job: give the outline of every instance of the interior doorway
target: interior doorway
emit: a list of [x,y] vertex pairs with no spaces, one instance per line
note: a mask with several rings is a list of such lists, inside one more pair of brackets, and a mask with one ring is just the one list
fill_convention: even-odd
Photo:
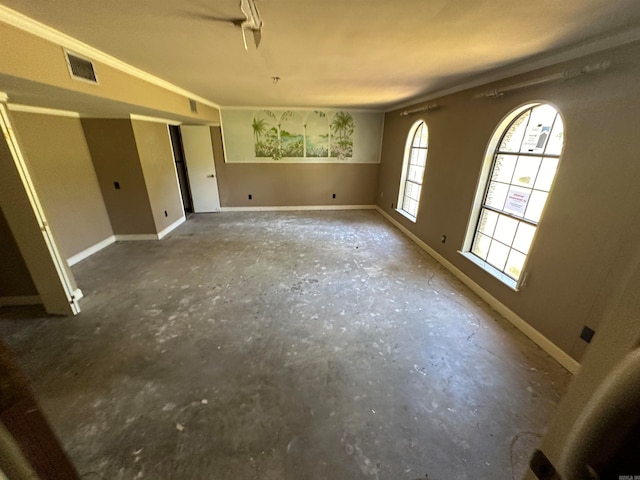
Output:
[[187,167],[185,160],[184,152],[181,134],[179,126],[175,125],[169,125],[169,130],[179,184],[184,208],[185,213],[189,214],[194,212],[193,208],[193,204],[189,182]]

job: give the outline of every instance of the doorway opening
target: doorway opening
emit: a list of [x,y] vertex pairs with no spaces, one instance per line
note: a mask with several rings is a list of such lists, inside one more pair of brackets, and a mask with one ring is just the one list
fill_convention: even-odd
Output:
[[179,184],[184,208],[185,214],[190,214],[194,212],[192,199],[188,175],[187,165],[186,165],[182,139],[179,126],[175,125],[169,125],[169,130]]

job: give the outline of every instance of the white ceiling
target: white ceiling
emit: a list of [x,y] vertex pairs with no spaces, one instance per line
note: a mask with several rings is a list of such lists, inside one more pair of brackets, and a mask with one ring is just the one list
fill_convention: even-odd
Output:
[[[223,106],[329,106],[383,108],[468,81],[486,72],[640,26],[640,1],[636,0],[283,0],[256,0],[264,25],[261,45],[257,51],[248,35],[249,50],[245,52],[240,29],[229,23],[210,20],[206,17],[239,18],[241,0],[0,0],[5,5],[152,74]],[[278,85],[273,85],[272,76],[282,77]]]

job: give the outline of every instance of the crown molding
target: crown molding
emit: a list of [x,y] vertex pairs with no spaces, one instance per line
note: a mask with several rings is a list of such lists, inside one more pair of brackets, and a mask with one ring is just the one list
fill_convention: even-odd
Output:
[[0,21],[18,29],[63,47],[76,53],[85,56],[94,61],[99,62],[139,79],[214,108],[219,109],[220,105],[137,68],[85,43],[5,6],[0,4]]
[[281,106],[271,106],[273,105],[265,106],[242,106],[224,105],[219,108],[227,110],[284,110],[308,112],[318,110],[322,110],[328,112],[333,112],[346,111],[360,113],[385,113],[385,109],[380,107],[364,108],[338,107],[333,106],[329,107],[315,106],[317,107],[303,107]]
[[589,40],[573,46],[537,56],[532,59],[523,60],[502,68],[495,69],[458,85],[399,102],[384,109],[386,113],[413,106],[452,94],[478,87],[560,63],[577,59],[583,57],[640,41],[640,26],[625,31]]
[[10,111],[17,112],[32,113],[48,115],[67,117],[80,118],[80,114],[77,112],[40,107],[27,105],[17,104],[7,104],[7,106]]
[[130,114],[129,116],[131,120],[160,123],[170,125],[179,125],[183,123],[183,122],[175,120],[159,118],[157,117],[148,116],[136,114]]

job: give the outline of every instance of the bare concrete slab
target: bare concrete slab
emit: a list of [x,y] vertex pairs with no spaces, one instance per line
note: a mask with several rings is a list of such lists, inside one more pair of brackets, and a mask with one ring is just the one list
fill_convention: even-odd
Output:
[[571,375],[374,211],[225,213],[194,216],[162,241],[116,243],[72,268],[85,295],[77,318],[48,318],[37,308],[3,309],[0,314],[0,335],[15,352],[53,426],[79,471],[88,479],[378,479],[518,479]]

